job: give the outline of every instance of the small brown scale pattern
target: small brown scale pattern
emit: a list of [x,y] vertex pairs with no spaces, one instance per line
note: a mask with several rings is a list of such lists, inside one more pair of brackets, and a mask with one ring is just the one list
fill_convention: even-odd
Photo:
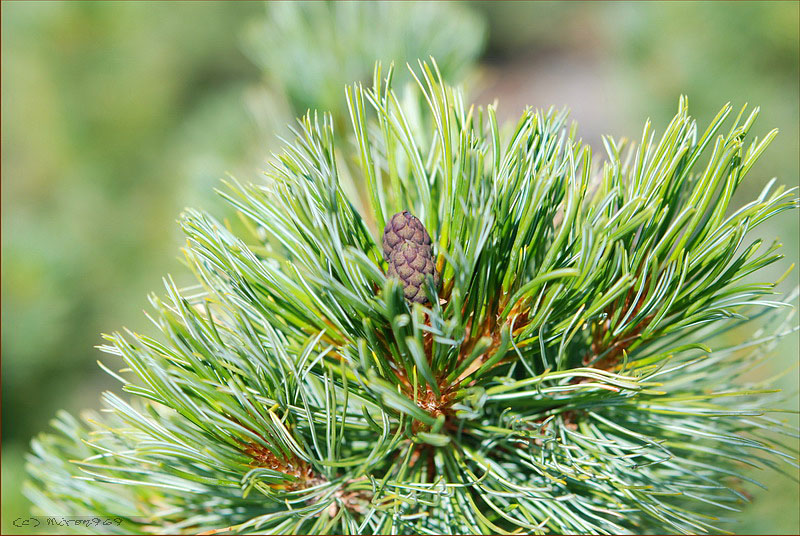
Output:
[[438,288],[439,276],[436,272],[431,239],[427,231],[419,219],[412,215],[407,209],[392,216],[385,226],[383,237],[383,249],[385,258],[388,263],[388,276],[400,280],[403,286],[405,298],[410,301],[423,304],[428,302],[424,287],[426,278],[429,274],[434,280],[434,286]]

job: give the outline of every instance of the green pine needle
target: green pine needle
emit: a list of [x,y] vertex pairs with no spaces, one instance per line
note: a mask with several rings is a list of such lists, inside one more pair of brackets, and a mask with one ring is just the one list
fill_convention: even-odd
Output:
[[[638,145],[605,137],[605,155],[599,158],[578,137],[565,112],[525,110],[516,125],[498,126],[494,109],[467,106],[459,90],[445,85],[434,61],[412,71],[422,98],[399,98],[391,87],[394,71],[376,68],[373,87],[351,86],[345,92],[352,124],[352,146],[339,147],[330,115],[308,113],[260,182],[244,186],[232,179],[222,194],[242,215],[252,233],[244,237],[207,214],[189,209],[180,220],[188,241],[185,257],[199,284],[183,290],[167,279],[164,298],[152,297],[153,320],[163,335],[156,340],[132,332],[109,334],[104,349],[116,361],[105,365],[130,395],[103,394],[104,414],[88,414],[81,423],[63,412],[54,423],[59,433],[42,435],[32,443],[27,494],[43,514],[116,516],[118,532],[319,534],[600,533],[698,533],[727,531],[748,497],[750,467],[797,468],[797,432],[783,420],[789,399],[752,371],[765,363],[777,339],[798,329],[787,298],[776,297],[776,283],[758,283],[758,271],[780,259],[779,247],[748,238],[748,233],[770,217],[798,206],[796,191],[769,184],[758,198],[736,210],[729,206],[734,192],[776,133],[749,140],[758,109],[730,120],[727,104],[705,130],[698,130],[684,98],[658,141],[648,121]],[[387,218],[405,208],[419,217],[432,236],[442,288],[428,287],[430,306],[407,303],[396,280],[387,279],[379,238]],[[343,192],[360,184],[370,205],[362,208]]]

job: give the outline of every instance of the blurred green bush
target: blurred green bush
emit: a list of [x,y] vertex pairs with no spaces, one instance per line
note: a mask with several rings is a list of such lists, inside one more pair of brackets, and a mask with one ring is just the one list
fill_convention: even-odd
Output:
[[458,4],[427,2],[274,2],[267,4],[266,17],[250,24],[245,33],[245,49],[256,64],[261,66],[269,86],[285,95],[297,116],[311,109],[333,111],[338,126],[347,113],[342,89],[357,80],[371,81],[374,63],[380,61],[387,65],[391,61],[397,62],[397,78],[410,79],[404,64],[434,56],[443,74],[453,81],[460,81],[469,73],[483,48],[486,29],[483,19]]
[[259,71],[242,55],[235,38],[245,20],[260,12],[259,4],[242,4],[233,9],[225,3],[183,4],[92,2],[38,3],[2,2],[2,408],[3,466],[3,533],[9,533],[10,517],[26,511],[19,494],[21,457],[31,435],[43,429],[58,407],[96,407],[99,388],[111,385],[95,365],[100,332],[128,323],[139,325],[148,292],[159,287],[162,275],[176,271],[180,239],[174,220],[184,204],[198,199],[186,193],[200,191],[206,199],[222,174],[241,160],[253,122],[240,104],[241,88],[259,78]]
[[[146,294],[167,270],[174,270],[178,235],[173,223],[184,202],[184,190],[195,190],[198,180],[185,170],[201,148],[213,159],[206,172],[216,180],[228,164],[238,161],[250,120],[232,91],[257,78],[259,72],[245,59],[232,37],[253,8],[244,5],[235,11],[219,3],[199,9],[186,5],[97,3],[3,3],[2,171],[3,293],[3,440],[27,439],[64,401],[64,395],[88,380],[86,375],[100,330],[133,319],[146,303]],[[213,133],[213,143],[198,141],[203,132]]]

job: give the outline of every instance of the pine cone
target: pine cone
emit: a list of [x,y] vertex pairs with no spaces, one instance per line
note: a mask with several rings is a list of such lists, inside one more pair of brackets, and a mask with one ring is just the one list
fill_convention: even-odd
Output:
[[388,263],[388,276],[398,278],[403,285],[405,298],[412,302],[424,303],[428,301],[424,288],[426,277],[430,274],[434,279],[434,286],[438,288],[439,278],[435,268],[432,251],[431,239],[427,231],[419,220],[408,211],[405,210],[392,216],[384,229],[383,242],[384,255]]
[[389,260],[391,250],[399,246],[402,242],[407,240],[419,245],[431,246],[431,239],[427,231],[419,219],[412,215],[407,209],[394,215],[385,226],[383,237],[383,247],[385,258]]

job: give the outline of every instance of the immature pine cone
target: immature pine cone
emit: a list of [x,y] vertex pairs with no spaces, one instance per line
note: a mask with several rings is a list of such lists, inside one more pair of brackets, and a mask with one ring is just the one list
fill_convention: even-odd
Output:
[[388,263],[388,276],[398,278],[403,285],[405,298],[412,302],[424,304],[428,301],[424,288],[426,276],[431,275],[434,279],[434,286],[438,288],[439,278],[435,268],[432,251],[431,239],[427,231],[419,220],[408,211],[406,210],[394,215],[385,226],[383,237],[383,248],[385,257]]

